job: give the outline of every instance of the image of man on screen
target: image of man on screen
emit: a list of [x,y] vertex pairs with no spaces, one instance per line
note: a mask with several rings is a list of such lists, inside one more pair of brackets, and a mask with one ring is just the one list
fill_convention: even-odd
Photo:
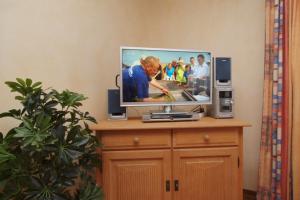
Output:
[[200,53],[197,57],[198,64],[194,65],[192,65],[192,69],[193,75],[195,78],[203,79],[206,79],[209,75],[209,68],[206,62],[205,61],[205,57],[201,54]]
[[153,56],[148,56],[148,57],[140,59],[140,65],[131,66],[123,69],[122,73],[123,79],[123,98],[125,102],[134,102],[138,101],[149,102],[159,102],[164,101],[164,98],[155,98],[149,97],[149,84],[159,89],[163,93],[167,94],[170,92],[166,88],[162,87],[153,77],[157,74],[160,66],[159,59]]
[[207,63],[206,64],[204,55],[200,54],[197,56],[197,60],[198,62],[196,65],[192,66],[192,74],[195,84],[194,86],[195,90],[194,90],[196,95],[200,93],[201,92],[205,91],[206,95],[210,95],[210,84],[209,75],[210,77],[209,71],[209,67]]
[[195,58],[194,57],[190,57],[190,64],[192,69],[195,68],[196,64],[195,62]]

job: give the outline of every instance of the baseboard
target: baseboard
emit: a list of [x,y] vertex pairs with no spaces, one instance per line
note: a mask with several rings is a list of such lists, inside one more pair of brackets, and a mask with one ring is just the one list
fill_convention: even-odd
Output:
[[243,190],[244,200],[256,200],[256,196],[257,192],[255,191],[247,190],[245,189]]

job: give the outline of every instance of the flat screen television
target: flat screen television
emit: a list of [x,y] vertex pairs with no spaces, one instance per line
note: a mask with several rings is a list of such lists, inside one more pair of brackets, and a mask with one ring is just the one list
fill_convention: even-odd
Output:
[[196,50],[174,49],[151,48],[129,47],[120,47],[120,75],[121,79],[120,90],[120,102],[121,106],[158,106],[181,105],[192,105],[211,104],[212,100],[212,55],[210,51]]

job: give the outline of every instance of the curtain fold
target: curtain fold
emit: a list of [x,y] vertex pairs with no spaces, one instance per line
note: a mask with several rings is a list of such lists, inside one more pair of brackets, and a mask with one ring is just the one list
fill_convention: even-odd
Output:
[[283,117],[289,113],[285,110],[287,103],[282,96],[287,91],[284,91],[284,70],[287,66],[285,61],[284,52],[285,42],[284,31],[286,26],[285,21],[284,9],[285,7],[285,0],[266,0],[266,26],[265,49],[264,84],[264,91],[263,114],[261,139],[259,171],[257,199],[262,200],[276,199],[277,200],[286,199],[287,189],[287,175],[286,170],[288,165],[286,161],[288,157],[287,143],[288,141],[286,137],[288,134],[286,131],[287,124]]
[[290,39],[289,41],[290,45],[290,56],[291,78],[291,98],[292,98],[291,102],[292,120],[291,118],[292,137],[291,141],[292,141],[291,153],[292,173],[293,182],[292,189],[292,194],[293,200],[300,200],[300,4],[299,0],[291,0],[290,7],[290,31],[289,29]]
[[266,26],[264,88],[263,114],[260,157],[258,187],[257,200],[300,200],[300,0],[266,0]]

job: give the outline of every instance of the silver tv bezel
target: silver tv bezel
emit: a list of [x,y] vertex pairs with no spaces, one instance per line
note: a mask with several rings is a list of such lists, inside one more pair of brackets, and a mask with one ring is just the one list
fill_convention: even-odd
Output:
[[[153,106],[189,106],[204,105],[208,105],[212,104],[212,100],[213,90],[212,92],[213,85],[213,81],[212,79],[214,78],[213,73],[213,60],[212,52],[210,51],[199,50],[191,49],[177,49],[157,48],[136,47],[132,47],[122,46],[120,48],[120,106],[125,107],[132,107]],[[210,53],[210,97],[209,101],[205,102],[201,102],[197,101],[193,102],[153,102],[123,102],[123,84],[122,69],[123,71],[122,64],[123,57],[122,55],[122,51],[127,49],[140,50],[152,50],[161,51],[159,50],[166,51],[172,51],[189,52]]]

